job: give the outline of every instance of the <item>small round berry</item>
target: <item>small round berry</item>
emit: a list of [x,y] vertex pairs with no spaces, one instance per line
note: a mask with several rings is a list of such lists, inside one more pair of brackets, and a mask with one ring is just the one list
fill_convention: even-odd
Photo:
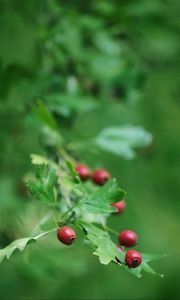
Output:
[[70,227],[68,226],[64,226],[60,228],[57,231],[57,236],[58,240],[62,242],[62,243],[66,245],[70,245],[75,241],[76,235],[75,231]]
[[93,174],[92,178],[94,182],[95,183],[99,185],[104,185],[108,180],[109,178],[110,180],[111,175],[106,170],[102,169],[97,169]]
[[127,246],[125,247],[130,247],[134,246],[137,242],[137,237],[136,233],[130,230],[126,230],[122,231],[119,235],[119,241],[120,245]]
[[116,214],[122,214],[126,206],[126,202],[123,200],[120,201],[112,204],[111,205],[116,208],[117,208],[117,212],[113,213]]
[[133,250],[130,250],[126,253],[125,258],[125,262],[128,267],[134,268],[138,267],[141,263],[142,262],[142,258],[141,254],[137,251]]
[[91,175],[89,168],[85,165],[81,164],[80,164],[76,166],[75,169],[76,171],[79,175],[81,179],[82,180],[84,181],[88,179]]

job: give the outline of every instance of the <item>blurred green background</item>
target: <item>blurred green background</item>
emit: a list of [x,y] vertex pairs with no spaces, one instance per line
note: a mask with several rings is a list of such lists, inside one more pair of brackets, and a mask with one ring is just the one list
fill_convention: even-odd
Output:
[[29,154],[34,153],[46,154],[46,150],[42,144],[41,125],[34,111],[36,100],[41,99],[53,113],[59,126],[59,130],[67,142],[82,142],[97,135],[102,128],[128,124],[142,126],[154,135],[152,146],[138,152],[136,158],[131,160],[98,151],[87,143],[86,147],[79,147],[78,156],[93,168],[101,166],[109,170],[127,192],[128,209],[121,218],[110,218],[109,222],[117,231],[127,227],[136,230],[141,238],[138,246],[143,252],[167,254],[167,258],[153,264],[157,271],[165,274],[165,279],[146,274],[140,280],[113,265],[105,266],[99,264],[97,257],[92,255],[87,247],[78,244],[71,249],[64,248],[60,249],[57,241],[51,237],[29,246],[23,254],[16,252],[9,261],[4,261],[0,266],[1,279],[0,288],[1,299],[180,299],[179,241],[180,155],[180,110],[179,93],[180,89],[179,64],[180,47],[179,38],[180,29],[178,0],[140,0],[118,1],[94,0],[87,2],[80,0],[71,1],[39,0],[24,1],[16,0],[0,0],[0,173],[0,246],[3,247],[16,238],[28,235],[44,212],[43,206],[28,197],[22,183],[22,178],[31,168]]

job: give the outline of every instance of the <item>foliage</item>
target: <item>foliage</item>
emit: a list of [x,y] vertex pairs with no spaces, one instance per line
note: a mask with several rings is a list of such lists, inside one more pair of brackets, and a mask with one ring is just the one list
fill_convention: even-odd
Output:
[[[68,154],[65,149],[61,148],[59,150],[58,160],[47,159],[35,154],[31,155],[32,163],[37,166],[35,179],[26,178],[26,186],[33,197],[50,207],[53,212],[49,211],[48,217],[43,218],[33,231],[36,232],[36,228],[40,229],[41,233],[35,236],[29,238],[19,239],[13,242],[8,246],[1,250],[1,262],[5,257],[9,258],[16,248],[23,252],[27,244],[38,239],[43,236],[53,232],[53,228],[47,232],[43,232],[43,226],[49,222],[51,226],[53,220],[55,220],[55,224],[60,226],[71,223],[79,226],[85,233],[87,238],[95,249],[94,254],[96,254],[102,264],[108,264],[112,261],[118,264],[125,264],[124,260],[125,252],[119,253],[117,247],[111,240],[106,224],[106,220],[110,213],[116,212],[116,208],[112,207],[111,204],[124,198],[125,192],[119,188],[115,179],[110,179],[104,186],[97,189],[95,186],[91,186],[91,190],[83,184],[74,168],[73,164],[76,160]],[[105,214],[104,218],[100,219],[101,229],[89,223],[85,223],[86,219],[84,212],[90,214],[98,215]],[[141,271],[144,270],[153,274],[157,273],[147,264],[151,260],[150,256],[146,256],[146,260],[144,260],[142,266],[131,272],[136,276],[141,278]],[[146,145],[145,138],[148,138],[148,134],[141,129],[136,141],[136,135],[132,136],[130,145],[135,146],[139,145],[143,146]],[[53,127],[50,125],[54,123],[53,116],[48,112],[46,113],[49,118],[43,118],[45,126]],[[121,135],[115,137],[118,143],[118,137],[123,140]],[[43,113],[47,110],[43,106]],[[113,133],[117,131],[110,129]],[[64,209],[61,203],[64,202]],[[95,224],[96,219],[92,220]],[[61,211],[65,209],[64,214]],[[58,145],[55,145],[55,150]],[[56,212],[58,210],[58,216]]]
[[[148,0],[122,1],[121,5],[115,1],[100,0],[87,3],[80,1],[67,1],[62,4],[55,0],[39,1],[1,0],[0,86],[0,122],[2,130],[0,136],[1,153],[0,158],[1,171],[0,184],[1,211],[0,242],[2,248],[21,236],[27,236],[51,206],[34,201],[32,197],[28,197],[22,182],[23,175],[34,182],[35,177],[29,162],[29,155],[34,152],[33,163],[39,165],[44,164],[57,171],[61,147],[65,147],[68,153],[63,166],[64,179],[61,178],[61,191],[63,195],[57,195],[56,205],[61,197],[61,210],[64,214],[67,208],[64,197],[69,200],[66,187],[72,190],[76,181],[75,193],[82,196],[82,189],[88,190],[88,194],[95,193],[90,183],[85,183],[84,187],[78,185],[78,177],[72,168],[75,159],[88,162],[94,167],[108,167],[128,193],[128,207],[133,217],[123,216],[119,226],[125,226],[126,222],[131,226],[136,226],[142,233],[144,252],[151,248],[153,252],[168,252],[174,259],[169,259],[161,266],[168,275],[163,284],[156,280],[149,284],[149,277],[144,276],[143,285],[138,291],[138,283],[123,273],[118,278],[133,288],[127,290],[125,284],[121,288],[121,298],[134,298],[134,290],[138,298],[178,298],[179,286],[177,280],[179,276],[177,238],[178,230],[179,168],[179,143],[177,138],[179,131],[179,104],[178,100],[179,78],[178,74],[179,62],[179,1]],[[59,256],[59,248],[51,247],[53,236],[50,243],[37,242],[45,251],[35,246],[25,252],[27,256],[34,256],[30,263],[14,254],[10,264],[1,265],[3,276],[1,286],[2,293],[10,299],[16,292],[16,297],[22,298],[22,294],[31,287],[31,298],[37,291],[34,277],[41,287],[43,278],[62,278],[64,285],[58,280],[59,291],[54,279],[51,285],[51,289],[44,285],[42,295],[51,298],[56,297],[63,290],[64,299],[71,297],[68,287],[69,282],[76,284],[77,273],[82,275],[82,290],[77,292],[83,299],[87,294],[95,298],[119,298],[115,268],[108,268],[97,288],[94,274],[102,275],[102,266],[95,268],[84,248],[72,248],[79,260],[75,260],[62,251],[60,260],[55,259]],[[135,160],[129,162],[122,159],[134,157],[137,152],[133,141],[119,139],[119,132],[128,127],[133,128],[145,127],[153,133],[153,144],[138,153]],[[105,215],[88,214],[84,212],[83,216],[90,221],[104,221]],[[113,139],[108,135],[109,128],[118,128],[118,137],[113,131]],[[49,222],[54,225],[54,220],[49,220],[41,229],[48,230]],[[118,227],[119,220],[110,218],[110,223]],[[106,151],[119,156],[106,155]],[[18,277],[14,271],[15,266],[18,271]],[[149,144],[152,138],[148,132]],[[53,121],[48,117],[53,113]],[[85,275],[87,264],[89,273]],[[76,213],[79,214],[79,208],[75,208]],[[61,218],[57,212],[56,219]],[[18,286],[23,287],[18,292]]]
[[99,214],[114,212],[117,210],[115,208],[110,206],[110,204],[122,199],[125,194],[125,192],[119,188],[118,187],[115,179],[113,179],[109,181],[109,182],[105,184],[105,186],[90,194],[86,196],[81,200],[80,201],[79,206],[81,209],[90,213],[101,213]]
[[28,180],[27,185],[27,187],[31,194],[37,199],[44,203],[49,204],[47,205],[52,205],[55,203],[56,199],[56,195],[55,186],[57,179],[56,172],[54,169],[46,170],[46,166],[41,164],[38,170],[37,177],[35,180]]
[[152,142],[152,135],[144,130],[144,129],[140,127],[125,126],[123,127],[116,127],[106,128],[96,137],[95,141],[99,147],[113,154],[116,154],[123,157],[127,159],[131,159],[135,157],[135,153],[134,149],[136,149],[147,146]]
[[4,248],[5,249],[0,250],[0,262],[2,262],[4,258],[5,258],[9,259],[13,252],[17,249],[21,251],[23,251],[27,245],[33,242],[34,242],[38,239],[50,233],[51,231],[47,232],[44,232],[38,235],[33,237],[23,238],[16,240]]

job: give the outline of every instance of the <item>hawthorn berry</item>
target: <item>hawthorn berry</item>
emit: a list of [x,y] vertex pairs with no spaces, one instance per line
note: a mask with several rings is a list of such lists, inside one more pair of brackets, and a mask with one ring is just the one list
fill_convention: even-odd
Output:
[[108,171],[107,171],[103,169],[99,169],[95,170],[95,171],[92,176],[92,178],[94,182],[95,183],[99,185],[104,185],[111,176]]
[[130,250],[126,253],[125,258],[125,262],[128,267],[134,268],[138,267],[141,263],[142,261],[142,257],[140,253],[138,251],[134,250]]
[[91,175],[91,173],[89,169],[86,165],[82,164],[80,164],[76,166],[75,169],[76,171],[79,175],[81,179],[82,180],[84,181],[88,179]]
[[117,208],[117,212],[113,213],[116,214],[122,214],[126,206],[126,202],[123,200],[120,201],[112,204],[111,205],[116,208]]
[[122,231],[119,235],[119,241],[120,245],[128,247],[130,247],[134,246],[137,242],[137,234],[134,232],[130,230],[126,230]]
[[76,234],[74,230],[70,227],[68,226],[64,226],[60,228],[57,231],[57,237],[59,241],[66,245],[70,245],[74,242],[76,238]]

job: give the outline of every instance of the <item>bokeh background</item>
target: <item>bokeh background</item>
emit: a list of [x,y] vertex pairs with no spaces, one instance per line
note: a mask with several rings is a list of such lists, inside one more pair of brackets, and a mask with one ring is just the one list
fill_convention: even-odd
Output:
[[[153,264],[157,271],[166,274],[164,279],[146,273],[141,280],[112,265],[106,266],[100,265],[97,258],[83,245],[77,245],[70,249],[64,248],[60,250],[58,242],[51,237],[29,246],[23,254],[16,252],[9,261],[4,261],[0,266],[0,299],[159,299],[180,299],[179,241],[180,159],[180,110],[179,93],[180,89],[179,62],[180,47],[179,38],[180,29],[179,14],[180,5],[178,0],[140,0],[134,1],[96,0],[88,1],[76,0],[72,1],[38,0],[25,1],[17,0],[0,0],[0,243],[1,249],[13,240],[29,233],[45,210],[41,205],[27,196],[21,179],[31,168],[29,154],[34,153],[45,154],[41,138],[41,125],[37,118],[34,107],[37,100],[41,99],[54,114],[59,125],[59,130],[68,143],[77,142],[79,157],[93,167],[102,166],[109,170],[127,192],[128,210],[119,218],[111,218],[109,223],[118,230],[126,227],[133,228],[140,235],[139,249],[144,252],[166,254],[166,258]],[[104,152],[97,151],[91,144],[81,145],[90,138],[96,136],[102,128],[113,126],[120,126],[127,124],[142,126],[153,134],[153,144],[147,148],[138,152],[136,158],[129,160]]]

